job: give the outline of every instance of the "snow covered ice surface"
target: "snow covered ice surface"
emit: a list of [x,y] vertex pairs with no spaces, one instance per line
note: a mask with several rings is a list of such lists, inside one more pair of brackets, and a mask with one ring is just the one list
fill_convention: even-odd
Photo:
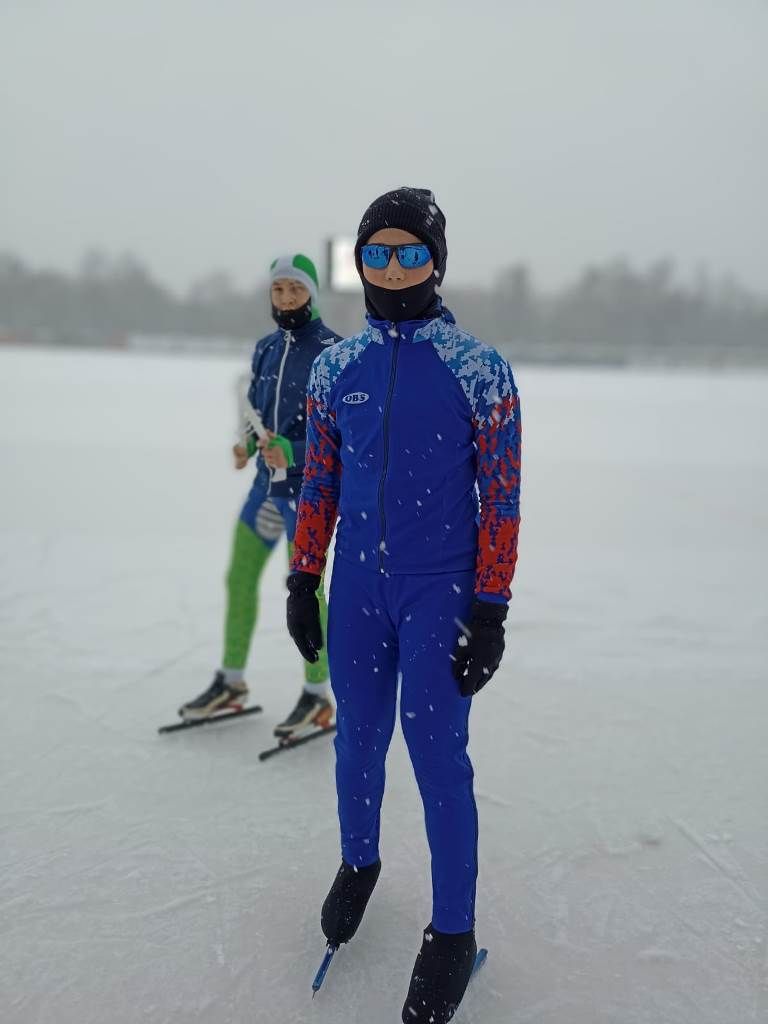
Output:
[[[246,1024],[250,1022],[395,1024],[429,912],[429,880],[420,806],[400,737],[393,741],[383,827],[384,870],[358,938],[340,952],[317,1000],[309,988],[323,952],[318,910],[339,863],[331,745],[322,741],[262,765],[256,756],[299,693],[301,665],[284,632],[283,550],[268,569],[248,678],[265,715],[168,737],[155,730],[208,683],[219,656],[225,567],[231,530],[250,477],[231,471],[235,360],[5,349],[0,352],[0,715],[0,1018],[4,1024]],[[768,377],[517,369],[523,405],[525,457],[520,559],[504,666],[472,710],[472,742],[481,830],[478,938],[491,954],[455,1020],[468,1024],[743,1024],[768,1021],[767,639]]]

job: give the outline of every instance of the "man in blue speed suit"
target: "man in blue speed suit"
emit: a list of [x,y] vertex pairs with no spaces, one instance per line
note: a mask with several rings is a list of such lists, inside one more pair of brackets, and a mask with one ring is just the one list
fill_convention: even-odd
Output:
[[401,722],[423,803],[432,861],[433,906],[402,1013],[406,1024],[448,1022],[463,996],[477,952],[474,932],[478,832],[472,769],[467,753],[470,699],[498,669],[504,648],[504,623],[516,559],[519,521],[520,423],[517,392],[510,367],[496,351],[458,328],[436,293],[446,267],[445,217],[429,191],[402,187],[377,199],[365,213],[358,231],[356,257],[368,311],[367,329],[320,354],[312,366],[307,399],[307,457],[298,518],[287,611],[289,631],[306,659],[314,663],[322,646],[317,590],[337,516],[339,520],[329,606],[328,649],[332,685],[337,705],[337,784],[343,861],[323,907],[321,924],[330,946],[349,941],[358,927],[381,868],[378,848],[386,753],[394,726],[398,672],[401,677]]

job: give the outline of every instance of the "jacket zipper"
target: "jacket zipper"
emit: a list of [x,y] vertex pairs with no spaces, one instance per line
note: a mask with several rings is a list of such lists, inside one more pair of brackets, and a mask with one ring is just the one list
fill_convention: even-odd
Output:
[[[290,331],[285,331],[284,336],[285,344],[279,368],[276,386],[274,416],[274,432],[277,436],[279,432],[279,406],[282,381],[286,362],[292,336]],[[270,483],[269,484],[268,493],[271,493],[271,487],[274,475],[274,470],[270,469],[269,472]]]
[[[400,335],[397,331],[394,341],[389,384],[385,404],[383,418],[384,446],[384,455],[378,495],[379,503],[380,529],[380,541],[378,555],[378,560],[380,572],[384,573],[384,552],[386,537],[386,519],[384,503],[384,488],[389,458],[389,417],[392,397],[394,389],[400,340]],[[397,330],[396,326],[392,323],[392,329]]]
[[292,336],[290,331],[286,331],[284,336],[285,340],[285,345],[279,368],[276,389],[274,417],[274,433],[279,434],[278,424],[279,406],[281,388],[285,364],[286,362]]

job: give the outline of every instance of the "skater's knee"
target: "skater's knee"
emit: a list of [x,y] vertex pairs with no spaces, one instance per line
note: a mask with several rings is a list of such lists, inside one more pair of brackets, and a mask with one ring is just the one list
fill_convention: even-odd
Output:
[[371,735],[369,730],[354,731],[348,736],[344,730],[338,730],[335,745],[338,764],[344,767],[346,772],[358,772],[362,777],[383,770],[390,739],[379,734]]
[[408,728],[404,726],[403,730],[413,768],[419,787],[434,790],[452,789],[465,784],[471,784],[473,777],[473,769],[466,750],[466,739],[454,733],[448,736],[422,729]]
[[230,593],[236,592],[241,589],[247,592],[257,585],[261,574],[271,553],[271,548],[247,525],[240,520],[237,525],[235,540],[225,578],[227,588]]
[[454,796],[458,794],[464,795],[472,790],[474,774],[468,759],[458,762],[449,758],[412,758],[413,768],[418,787],[423,796],[427,794],[447,795]]

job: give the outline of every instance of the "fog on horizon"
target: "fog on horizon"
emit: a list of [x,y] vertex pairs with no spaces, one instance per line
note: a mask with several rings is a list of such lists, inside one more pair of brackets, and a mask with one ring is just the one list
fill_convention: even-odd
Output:
[[161,281],[178,289],[219,267],[244,286],[260,279],[276,252],[300,248],[321,259],[327,235],[353,233],[363,209],[374,196],[401,183],[431,186],[448,217],[448,285],[489,284],[505,266],[526,264],[539,287],[559,288],[588,265],[623,256],[640,268],[665,257],[689,277],[705,266],[715,275],[731,274],[747,288],[768,293],[764,183],[768,178],[767,6],[755,0],[704,3],[686,0],[628,5],[603,0],[530,2],[331,4],[255,5],[244,0],[113,3],[13,0],[0,8],[0,246],[34,265],[73,270],[90,247],[134,252]]

